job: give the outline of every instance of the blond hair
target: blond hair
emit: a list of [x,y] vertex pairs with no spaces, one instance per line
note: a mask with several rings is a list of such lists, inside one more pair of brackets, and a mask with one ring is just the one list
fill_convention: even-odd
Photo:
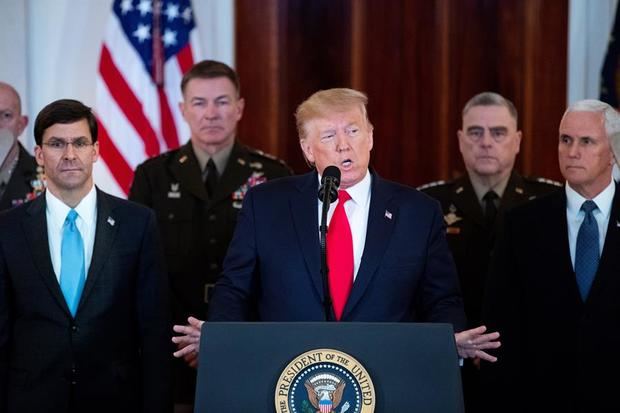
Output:
[[295,113],[296,122],[299,139],[302,140],[306,139],[308,134],[307,126],[310,121],[315,119],[324,117],[333,112],[341,112],[349,110],[356,107],[360,108],[363,117],[371,130],[372,126],[368,118],[366,107],[368,100],[367,96],[362,92],[347,88],[331,88],[333,89],[322,90],[315,93],[299,105]]

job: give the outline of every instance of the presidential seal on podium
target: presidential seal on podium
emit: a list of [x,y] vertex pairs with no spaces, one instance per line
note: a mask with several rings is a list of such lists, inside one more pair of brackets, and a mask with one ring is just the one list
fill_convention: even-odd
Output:
[[290,362],[284,369],[277,383],[275,391],[275,407],[277,413],[373,413],[375,406],[375,390],[370,376],[362,364],[349,354],[333,349],[317,349],[303,353]]

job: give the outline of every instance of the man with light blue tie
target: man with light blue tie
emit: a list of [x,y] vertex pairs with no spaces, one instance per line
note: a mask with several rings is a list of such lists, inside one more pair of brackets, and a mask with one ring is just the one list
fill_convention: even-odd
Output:
[[494,411],[510,412],[515,411],[600,412],[617,411],[618,407],[616,375],[620,368],[618,353],[620,346],[620,249],[620,195],[612,178],[613,156],[610,139],[620,133],[620,116],[614,108],[600,101],[584,100],[572,104],[566,111],[560,123],[558,148],[559,166],[566,181],[565,190],[533,201],[508,213],[506,217],[504,233],[497,247],[485,301],[484,323],[501,332],[503,345],[497,352],[499,360],[494,366],[482,365],[482,372]]
[[45,168],[47,187],[45,195],[0,216],[0,412],[50,412],[54,413],[103,412],[171,412],[169,337],[170,320],[167,296],[167,284],[154,214],[148,209],[104,193],[94,186],[92,169],[99,156],[98,125],[91,109],[77,101],[65,99],[53,102],[42,109],[35,122],[35,157],[38,164]]

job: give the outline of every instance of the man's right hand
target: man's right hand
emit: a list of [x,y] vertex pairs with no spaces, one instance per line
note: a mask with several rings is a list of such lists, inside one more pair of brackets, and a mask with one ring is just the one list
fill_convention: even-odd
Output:
[[204,321],[193,317],[188,317],[188,325],[174,325],[173,329],[175,333],[179,333],[180,335],[172,337],[172,342],[176,344],[178,349],[177,351],[173,353],[174,357],[183,358],[189,366],[196,368],[198,363],[199,343],[200,345],[201,328]]

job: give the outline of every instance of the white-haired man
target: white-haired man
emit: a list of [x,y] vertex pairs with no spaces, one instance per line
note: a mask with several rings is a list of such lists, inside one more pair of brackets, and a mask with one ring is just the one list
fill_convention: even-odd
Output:
[[[505,218],[503,236],[496,248],[487,291],[483,320],[502,333],[504,346],[497,352],[499,362],[492,366],[485,364],[482,368],[484,387],[495,412],[524,411],[600,412],[617,410],[617,383],[611,378],[620,368],[617,351],[620,346],[620,334],[616,328],[620,323],[620,256],[617,252],[620,245],[620,195],[612,178],[613,155],[609,139],[620,132],[620,115],[610,106],[597,100],[585,100],[574,103],[567,109],[560,123],[558,149],[559,166],[566,181],[564,190],[533,201],[508,212]],[[553,346],[548,352],[540,348],[545,345]]]

